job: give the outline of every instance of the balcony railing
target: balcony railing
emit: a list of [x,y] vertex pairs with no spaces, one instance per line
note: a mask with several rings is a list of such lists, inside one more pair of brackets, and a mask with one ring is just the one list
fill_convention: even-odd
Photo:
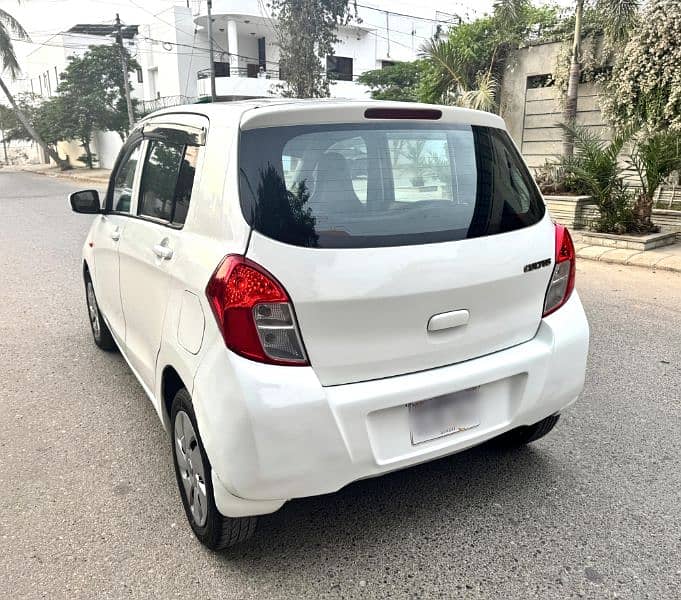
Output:
[[[279,69],[269,69],[262,72],[251,67],[241,67],[235,68],[230,66],[225,63],[217,63],[227,65],[227,69],[216,69],[216,78],[229,77],[246,77],[253,78],[276,79],[281,79]],[[210,69],[203,69],[197,72],[198,79],[206,79],[210,77]]]
[[141,101],[138,106],[138,109],[141,115],[145,115],[160,109],[186,104],[190,104],[196,101],[198,98],[182,95],[176,95],[172,96],[167,96],[155,99]]

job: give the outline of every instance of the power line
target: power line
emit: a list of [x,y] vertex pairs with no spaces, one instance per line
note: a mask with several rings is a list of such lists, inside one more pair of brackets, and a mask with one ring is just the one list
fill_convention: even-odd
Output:
[[[90,44],[86,45],[82,44],[72,44],[40,42],[24,42],[36,46],[42,46],[62,48],[77,50],[87,50],[95,44]],[[154,50],[148,50],[136,48],[136,52],[146,54],[153,54],[157,52]],[[189,52],[174,52],[173,54],[181,56],[188,56],[192,54]],[[194,46],[186,45],[187,48],[192,48],[198,50],[203,50],[207,51],[207,49]],[[164,41],[160,43],[171,45],[179,45],[174,42]],[[18,38],[9,38],[13,41],[20,41]],[[151,38],[145,38],[141,38],[147,40]],[[78,35],[76,34],[68,34],[71,35]]]
[[[368,32],[374,36],[381,39],[389,41],[389,42],[403,47],[413,51],[414,50],[412,47],[405,44],[399,42],[394,39],[381,35],[373,31]],[[429,38],[425,38],[423,39],[427,39]]]
[[[174,52],[174,54],[181,56],[192,56],[194,50],[198,50],[208,52],[210,49],[191,44],[186,44],[144,36],[140,36],[140,39],[171,46],[191,49],[192,52]],[[93,45],[98,44],[72,44],[40,42],[25,42],[36,46],[43,46],[64,48],[78,50],[87,50]],[[232,56],[255,62],[259,60],[258,58],[231,52],[222,49],[220,53],[222,55]],[[142,49],[138,47],[135,51],[146,54],[153,54],[157,51]],[[80,34],[64,32],[60,35],[80,37]],[[278,61],[266,61],[266,63],[273,64],[278,64]],[[9,38],[13,41],[20,41],[19,38]]]
[[452,21],[444,21],[440,19],[436,19],[398,12],[379,8],[358,3],[357,2],[357,6],[378,12],[385,13],[392,15],[415,19],[425,21],[427,21],[439,24],[452,24]]

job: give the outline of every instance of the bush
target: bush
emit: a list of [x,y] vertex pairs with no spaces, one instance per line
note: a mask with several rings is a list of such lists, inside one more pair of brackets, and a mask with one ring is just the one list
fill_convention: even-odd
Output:
[[634,125],[644,126],[653,131],[681,130],[681,42],[681,3],[677,0],[650,0],[646,6],[639,25],[626,46],[617,54],[612,78],[606,87],[606,92],[601,99],[601,106],[608,121],[618,128]]
[[542,193],[546,195],[560,195],[564,194],[571,195],[577,195],[578,191],[572,188],[567,179],[564,167],[558,162],[553,162],[546,160],[545,164],[537,169],[535,173],[535,180]]
[[606,233],[621,234],[631,233],[636,230],[636,220],[632,206],[634,203],[636,195],[620,182],[616,187],[612,189],[608,198],[604,200],[603,204],[599,205],[600,213],[600,217],[596,222],[594,227],[597,231]]
[[668,130],[650,133],[646,131],[641,133],[632,153],[629,162],[638,175],[641,183],[641,190],[635,202],[634,209],[638,229],[643,231],[652,229],[651,217],[655,194],[660,187],[672,173],[681,171],[681,132],[668,129]]
[[635,231],[635,221],[633,209],[634,195],[623,182],[622,169],[618,160],[623,147],[632,136],[628,131],[617,134],[611,141],[604,140],[587,128],[561,125],[561,127],[573,136],[576,151],[574,155],[560,157],[555,164],[547,163],[538,175],[538,182],[545,193],[550,189],[552,193],[568,193],[591,196],[597,205],[601,215],[595,226],[598,232],[621,234]]

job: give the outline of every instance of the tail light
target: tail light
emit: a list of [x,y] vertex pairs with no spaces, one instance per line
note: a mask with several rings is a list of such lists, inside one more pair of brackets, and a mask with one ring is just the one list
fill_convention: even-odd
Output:
[[309,365],[298,329],[291,301],[283,287],[275,278],[256,263],[239,255],[228,255],[221,262],[207,285],[206,294],[227,347],[239,355],[260,362],[283,365]]
[[575,269],[576,257],[574,245],[568,229],[559,224],[555,224],[555,264],[551,279],[546,293],[543,313],[544,317],[554,312],[567,302],[574,288],[575,280]]

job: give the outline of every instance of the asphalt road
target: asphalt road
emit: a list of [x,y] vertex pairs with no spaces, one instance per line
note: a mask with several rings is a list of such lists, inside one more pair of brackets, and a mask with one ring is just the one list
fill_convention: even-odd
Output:
[[680,598],[681,590],[681,275],[582,261],[577,282],[592,325],[592,345],[585,393],[550,436],[525,449],[506,454],[484,447],[426,465],[349,486],[335,494],[290,502],[280,511],[263,519],[255,538],[241,549],[218,556],[205,550],[194,539],[183,514],[171,466],[170,445],[149,402],[119,355],[99,352],[90,340],[80,273],[80,248],[91,218],[70,213],[65,198],[74,185],[40,175],[0,173],[0,598],[355,598]]

